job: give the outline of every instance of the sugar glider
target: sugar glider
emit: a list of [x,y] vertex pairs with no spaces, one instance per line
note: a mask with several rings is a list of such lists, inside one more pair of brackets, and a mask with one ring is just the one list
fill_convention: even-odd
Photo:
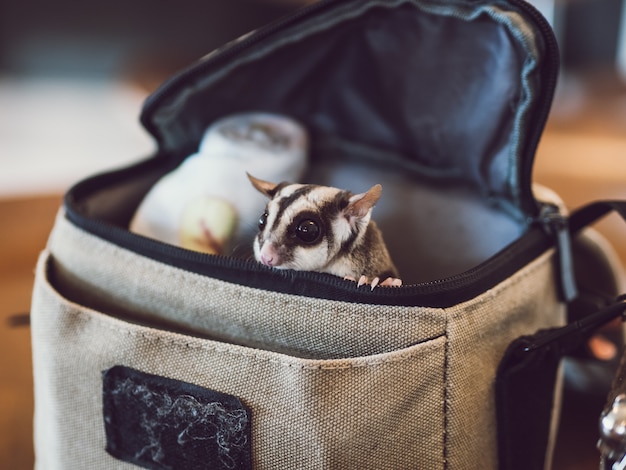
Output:
[[206,131],[197,152],[187,157],[176,169],[162,177],[147,193],[134,215],[129,227],[130,231],[171,244],[198,251],[215,254],[230,254],[233,246],[244,243],[249,247],[249,240],[256,231],[255,227],[246,225],[241,221],[254,220],[266,202],[250,185],[246,178],[245,169],[251,169],[264,177],[282,179],[299,179],[305,170],[308,147],[308,137],[305,129],[296,121],[286,116],[255,112],[227,116],[213,123]]
[[401,282],[379,229],[371,217],[372,209],[381,196],[382,187],[379,183],[364,193],[358,194],[332,187],[308,184],[273,183],[258,179],[248,174],[252,186],[270,199],[258,222],[259,231],[253,242],[255,259],[265,265],[276,268],[325,272],[358,282],[358,286],[371,283],[372,290],[376,285],[391,286],[400,286]]

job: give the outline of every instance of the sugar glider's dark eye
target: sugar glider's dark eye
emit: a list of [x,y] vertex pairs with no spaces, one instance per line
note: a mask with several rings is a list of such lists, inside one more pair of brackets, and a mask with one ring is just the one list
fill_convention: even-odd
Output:
[[268,212],[266,210],[259,219],[258,224],[258,229],[262,231],[266,225],[268,216]]
[[305,219],[298,223],[296,227],[296,234],[297,238],[304,242],[309,244],[317,241],[321,235],[321,231],[318,223],[314,221],[309,219]]

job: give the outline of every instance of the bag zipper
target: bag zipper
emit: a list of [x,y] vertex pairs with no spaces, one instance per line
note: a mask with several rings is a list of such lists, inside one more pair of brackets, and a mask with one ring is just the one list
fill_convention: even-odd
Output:
[[73,224],[122,248],[162,263],[204,276],[231,283],[264,290],[354,303],[403,306],[448,307],[469,300],[495,286],[521,269],[555,245],[555,234],[561,235],[561,231],[550,228],[560,219],[555,216],[532,220],[526,233],[494,256],[468,271],[445,278],[417,284],[373,289],[366,285],[357,288],[356,283],[325,273],[273,269],[251,260],[206,254],[185,249],[132,233],[123,228],[83,215],[75,198],[90,187],[90,180],[84,180],[69,191],[65,199],[65,216]]
[[542,85],[542,96],[536,101],[538,108],[533,114],[533,120],[536,124],[527,138],[527,144],[521,155],[520,194],[520,202],[523,212],[532,216],[538,217],[542,208],[535,199],[532,193],[532,170],[537,149],[550,113],[557,84],[560,66],[560,54],[557,40],[552,28],[543,15],[531,4],[523,0],[509,0],[510,3],[526,13],[534,22],[544,42],[545,50],[545,57],[543,61],[543,73],[541,77]]

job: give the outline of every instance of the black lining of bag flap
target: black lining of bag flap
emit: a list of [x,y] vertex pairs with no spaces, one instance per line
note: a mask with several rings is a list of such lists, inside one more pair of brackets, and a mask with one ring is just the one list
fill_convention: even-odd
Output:
[[[128,227],[133,215],[146,193],[153,184],[166,173],[174,169],[179,163],[180,154],[171,153],[160,153],[124,168],[119,169],[94,175],[79,182],[68,190],[64,198],[64,205],[67,211],[75,215],[74,221],[81,227],[88,219],[102,219],[106,223],[121,227]],[[126,185],[127,188],[137,188],[133,191],[127,190],[118,194],[118,188],[131,180],[133,185]],[[100,235],[107,238],[106,231]]]
[[219,117],[239,111],[262,110],[288,114],[303,122],[313,134],[334,134],[341,138],[395,153],[444,174],[459,174],[489,196],[506,200],[527,215],[535,215],[536,209],[530,188],[532,160],[550,106],[558,65],[558,55],[551,31],[533,8],[519,1],[495,2],[397,0],[342,1],[325,1],[300,15],[262,30],[211,55],[167,83],[146,102],[141,121],[157,139],[162,150],[197,146],[204,129]]

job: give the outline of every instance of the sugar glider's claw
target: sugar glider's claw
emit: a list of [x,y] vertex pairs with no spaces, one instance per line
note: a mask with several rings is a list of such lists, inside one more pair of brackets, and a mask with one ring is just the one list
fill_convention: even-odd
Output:
[[390,277],[384,280],[380,285],[382,286],[393,287],[400,287],[402,284],[402,280],[398,278],[394,278]]
[[370,281],[367,276],[362,275],[357,282],[353,277],[349,276],[343,278],[348,281],[352,281],[357,283],[357,287],[360,287],[366,284],[370,284],[372,291],[376,286],[385,287],[400,287],[402,284],[402,279],[398,279],[394,277],[389,277],[382,282],[380,282],[380,278],[376,277]]
[[371,290],[373,291],[375,287],[379,286],[390,287],[398,287],[402,285],[402,280],[397,278],[388,277],[383,281],[381,282],[379,277],[375,277],[370,281],[368,277],[363,275],[357,280],[351,276],[346,276],[342,279],[347,280],[354,282],[357,282],[357,288],[367,284],[371,286]]

